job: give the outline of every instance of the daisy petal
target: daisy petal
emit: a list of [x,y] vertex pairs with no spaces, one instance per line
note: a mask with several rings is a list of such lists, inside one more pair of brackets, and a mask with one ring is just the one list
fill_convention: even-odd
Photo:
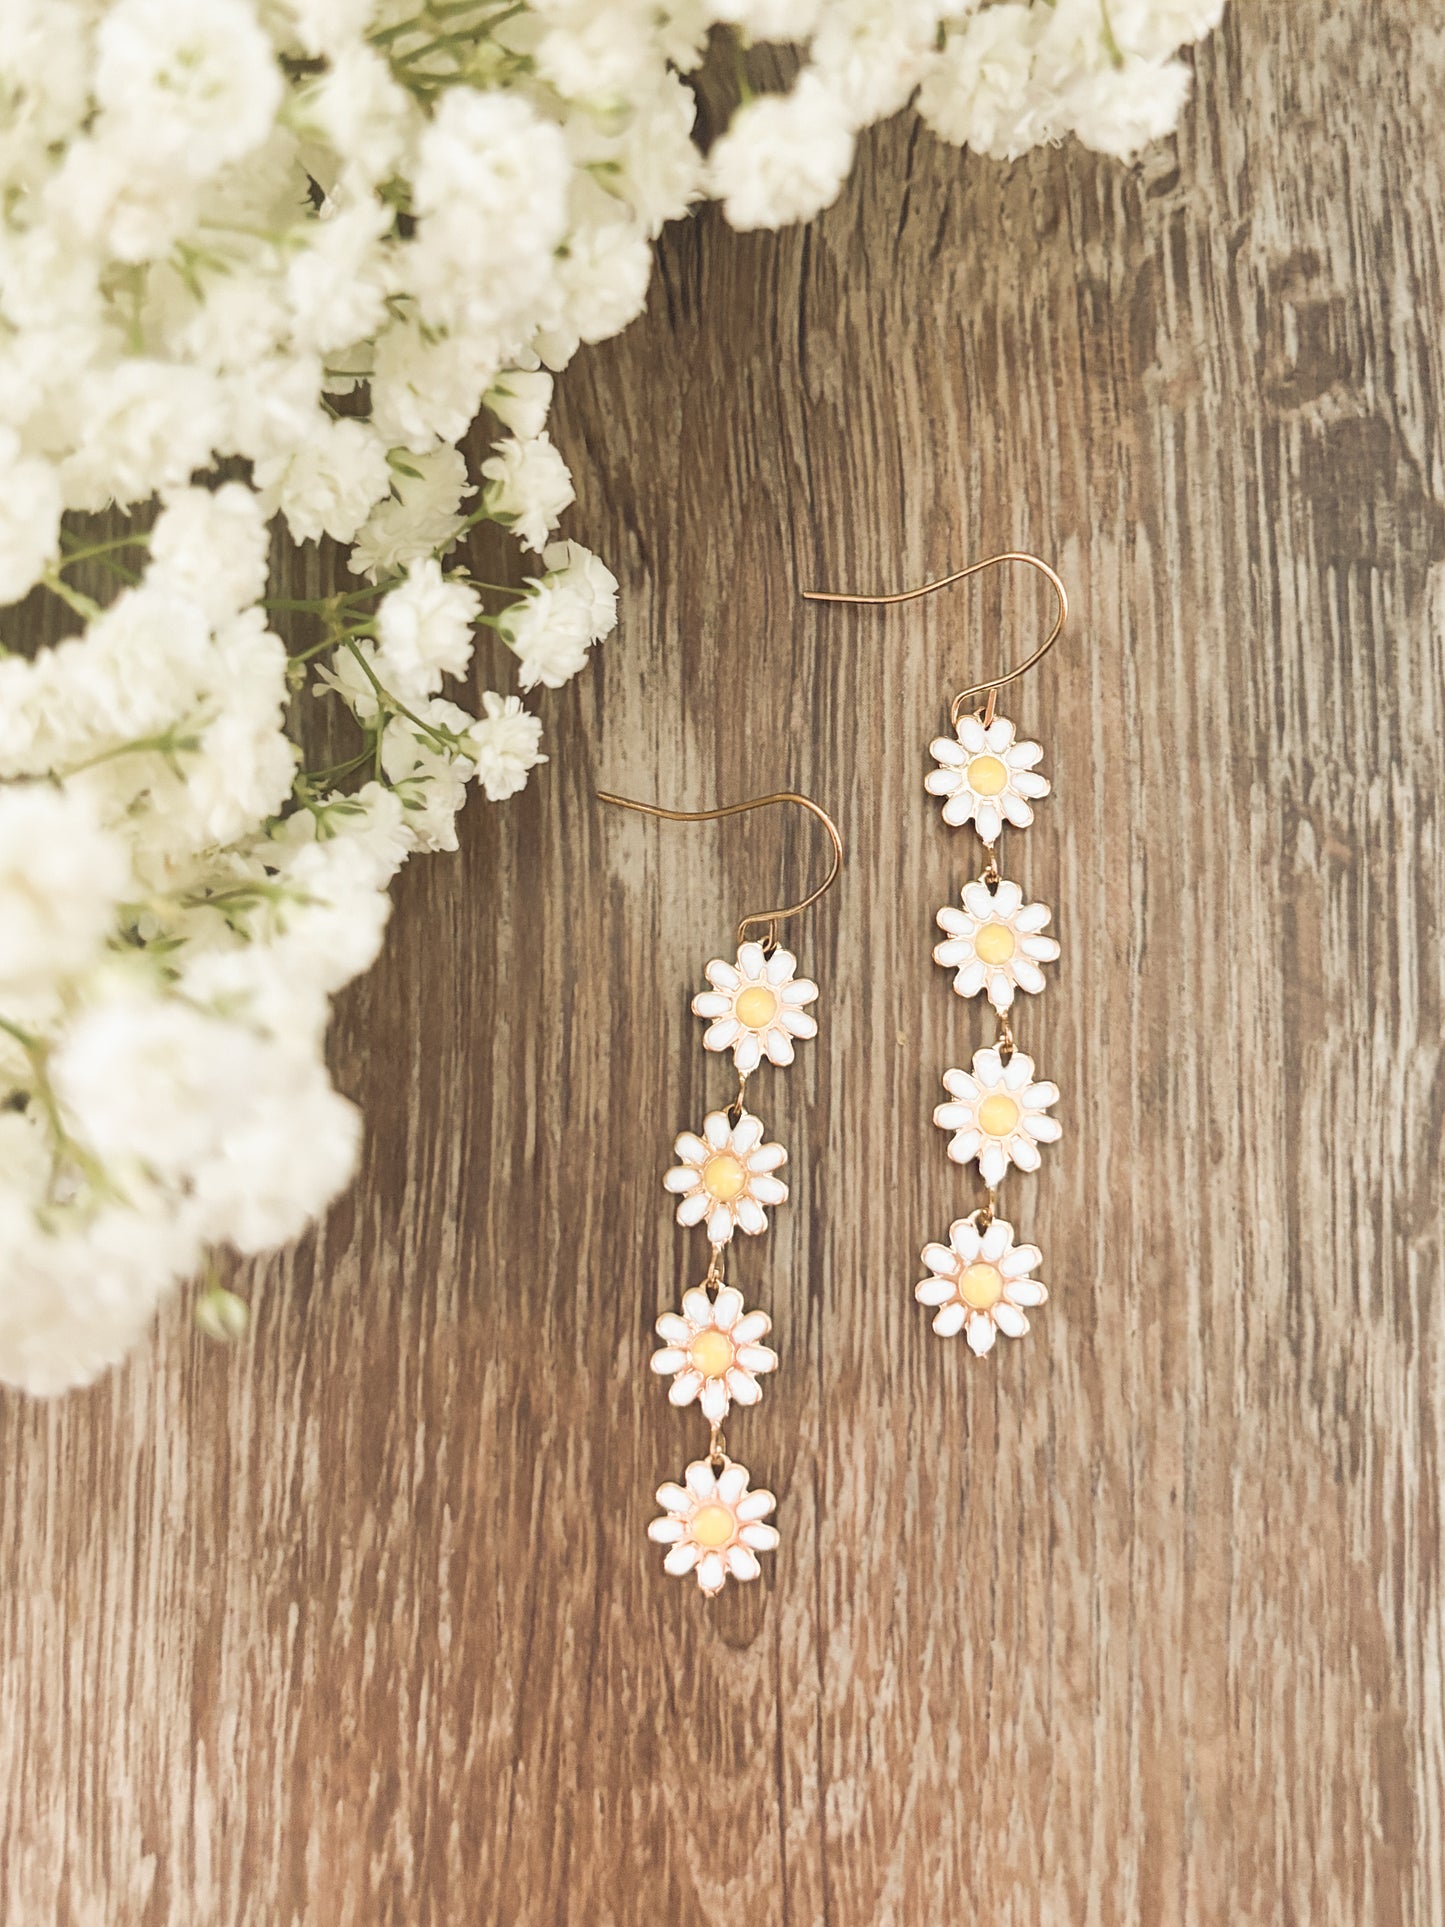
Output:
[[1036,1307],[1046,1302],[1048,1295],[1046,1287],[1036,1280],[1025,1278],[1019,1278],[1007,1281],[1005,1288],[1005,1296],[1010,1302],[1025,1307]]
[[757,1235],[766,1229],[766,1213],[756,1198],[745,1196],[738,1199],[735,1206],[738,1224],[747,1235]]
[[757,1558],[749,1548],[741,1544],[734,1544],[728,1548],[725,1557],[730,1574],[739,1581],[751,1581],[759,1576],[761,1569]]
[[999,1268],[1006,1279],[1019,1278],[1032,1271],[1035,1266],[1041,1262],[1041,1253],[1038,1247],[1031,1245],[1021,1245],[1016,1247],[1000,1260]]
[[672,1346],[655,1351],[650,1357],[649,1364],[651,1371],[660,1376],[666,1376],[675,1374],[682,1370],[687,1362],[688,1353]]
[[768,982],[776,988],[793,978],[796,970],[797,959],[794,953],[780,947],[766,960],[765,971]]
[[[978,833],[986,843],[994,843],[1001,832],[1002,824],[999,803],[991,800],[980,800],[975,807],[974,820]],[[1006,791],[999,800],[1006,806],[1010,799]]]
[[690,1340],[693,1332],[686,1319],[675,1313],[664,1313],[657,1318],[654,1329],[669,1347],[684,1347]]
[[765,1033],[762,1042],[768,1058],[776,1066],[785,1067],[794,1061],[794,1047],[791,1039],[781,1026],[774,1026]]
[[721,1503],[732,1509],[748,1488],[748,1474],[745,1468],[736,1464],[729,1464],[717,1477],[717,1495]]
[[818,1026],[816,1019],[804,1010],[785,1006],[780,1012],[778,1022],[780,1027],[794,1037],[802,1039],[811,1039],[817,1035]]
[[946,1090],[954,1097],[961,1100],[975,1100],[979,1094],[979,1085],[975,1077],[959,1069],[952,1068],[944,1071],[942,1081]]
[[1003,756],[1014,741],[1015,727],[1011,720],[1001,716],[997,716],[984,730],[984,742],[988,751],[997,756]]
[[1001,880],[994,891],[993,914],[1000,920],[1007,922],[1013,920],[1022,902],[1022,891],[1016,883],[1008,880]]
[[758,942],[750,941],[740,945],[737,956],[738,967],[741,977],[748,981],[759,981],[765,976],[766,961],[762,947]]
[[764,1489],[759,1489],[751,1492],[735,1505],[735,1514],[739,1521],[745,1524],[758,1521],[764,1518],[775,1509],[776,1501],[773,1495]]
[[735,1156],[744,1160],[761,1143],[764,1127],[758,1118],[745,1111],[731,1131],[731,1148]]
[[1034,1060],[1024,1052],[1016,1050],[1011,1055],[1007,1065],[1002,1067],[1001,1078],[1004,1088],[1012,1092],[1022,1091],[1032,1083],[1034,1074]]
[[691,1001],[692,1014],[709,1019],[718,1019],[728,1014],[731,1010],[732,1000],[728,995],[715,991],[698,993]]
[[989,1263],[996,1264],[1007,1249],[1010,1236],[1010,1228],[1005,1222],[995,1219],[983,1234],[980,1241],[980,1256]]
[[[989,1186],[997,1186],[1002,1180],[1008,1168],[1009,1159],[1002,1146],[995,1139],[984,1145],[978,1158],[980,1174]],[[973,1153],[965,1151],[961,1156],[954,1159],[958,1162],[966,1162]],[[954,1157],[954,1147],[950,1146],[949,1157]],[[978,1134],[970,1133],[970,1138],[977,1138]]]
[[775,1170],[787,1161],[786,1150],[780,1145],[773,1143],[763,1145],[748,1155],[745,1163],[750,1174],[761,1174]]
[[[949,797],[943,808],[943,821],[953,827],[960,827],[968,823],[975,815],[975,801],[970,792],[962,788]],[[997,836],[997,827],[992,834]],[[993,840],[990,836],[984,840]]]
[[704,1049],[713,1052],[721,1052],[734,1043],[741,1033],[742,1027],[735,1017],[728,1015],[711,1024],[705,1033],[702,1040]]
[[796,1008],[816,1000],[820,994],[816,982],[805,979],[797,979],[780,987],[779,994],[781,1002],[787,1007]]
[[1034,813],[1030,804],[1010,791],[1004,791],[998,799],[998,809],[1006,820],[1018,828],[1026,828],[1034,822]]
[[742,1311],[744,1301],[742,1295],[734,1286],[723,1286],[719,1291],[712,1307],[712,1322],[718,1330],[731,1331]]
[[693,1402],[696,1398],[703,1382],[701,1374],[694,1369],[688,1369],[678,1373],[669,1388],[668,1393],[669,1402],[677,1407],[683,1407]]
[[786,1201],[788,1194],[788,1187],[783,1181],[769,1174],[750,1174],[750,1188],[753,1198],[763,1205],[774,1206]]
[[1024,1312],[1005,1300],[1001,1300],[993,1307],[993,1318],[997,1328],[1011,1338],[1017,1338],[1026,1334],[1029,1328],[1029,1322]]
[[949,1242],[952,1250],[965,1264],[974,1262],[980,1254],[981,1239],[975,1224],[966,1219],[957,1219],[950,1225]]
[[1015,984],[1003,970],[994,970],[988,973],[988,993],[989,1001],[993,1008],[1001,1013],[1007,1012],[1013,1005]]
[[974,996],[983,987],[987,973],[985,964],[975,957],[956,973],[954,987],[957,993],[964,996]]
[[653,1520],[647,1527],[648,1536],[653,1542],[661,1544],[673,1544],[680,1540],[685,1530],[682,1520],[671,1516]]
[[697,1189],[679,1201],[676,1212],[676,1220],[679,1225],[686,1227],[694,1226],[703,1220],[709,1210],[710,1200],[707,1193],[701,1189]]
[[1045,982],[1043,974],[1034,962],[1025,955],[1017,955],[1013,960],[1013,974],[1019,988],[1029,994],[1038,994],[1044,988]]
[[714,1321],[712,1302],[703,1287],[693,1287],[684,1293],[682,1300],[683,1314],[695,1329],[710,1327]]
[[[724,1111],[715,1111],[705,1116],[702,1134],[708,1150],[714,1151],[723,1150],[727,1145],[732,1130]],[[704,1160],[707,1154],[706,1149],[703,1154]],[[679,1149],[678,1156],[684,1156]]]
[[1031,768],[1041,760],[1043,753],[1042,745],[1031,741],[1019,741],[1010,747],[1003,758],[1010,768],[1015,770]]
[[956,1285],[954,1279],[932,1276],[915,1285],[915,1296],[918,1302],[930,1306],[937,1306],[946,1303],[956,1295]]
[[932,1321],[932,1328],[937,1335],[947,1338],[957,1334],[964,1324],[967,1314],[965,1306],[956,1299],[940,1308]]
[[740,979],[737,971],[734,966],[722,960],[713,960],[707,965],[704,973],[708,981],[717,990],[727,992],[734,991],[739,987]]
[[699,1503],[706,1503],[712,1500],[716,1491],[716,1477],[706,1459],[689,1463],[684,1475],[684,1481],[689,1491]]
[[1031,1108],[1042,1108],[1050,1106],[1058,1101],[1060,1094],[1058,1086],[1049,1080],[1028,1084],[1023,1093],[1024,1103]]
[[933,740],[929,747],[929,752],[938,763],[951,769],[961,767],[966,760],[966,748],[957,740],[946,737],[940,737]]
[[736,1069],[742,1074],[749,1075],[760,1065],[762,1055],[762,1041],[757,1033],[749,1031],[740,1035],[734,1052]]
[[969,756],[977,755],[985,749],[987,740],[985,729],[978,717],[966,714],[956,725],[956,732],[959,743]]
[[958,1132],[951,1140],[946,1153],[950,1160],[959,1164],[966,1164],[978,1155],[979,1148],[982,1142],[982,1134],[976,1129],[969,1129]]
[[726,1571],[721,1555],[715,1551],[709,1551],[702,1559],[697,1567],[697,1578],[700,1587],[705,1594],[712,1596],[721,1590],[726,1580]]
[[658,1488],[655,1495],[657,1500],[669,1513],[679,1514],[688,1512],[692,1502],[691,1496],[681,1485],[668,1481]]
[[738,1536],[743,1543],[757,1551],[770,1551],[776,1549],[780,1536],[776,1528],[764,1523],[747,1523],[741,1526]]
[[691,1572],[699,1559],[699,1548],[692,1541],[684,1541],[673,1546],[664,1561],[664,1571],[673,1576],[681,1576]]
[[731,1239],[735,1222],[733,1214],[727,1205],[719,1203],[712,1209],[707,1221],[707,1234],[711,1243],[718,1246],[728,1243]]
[[1014,919],[1016,927],[1023,934],[1033,934],[1045,927],[1051,921],[1051,913],[1048,906],[1036,903],[1020,907]]
[[975,1312],[969,1321],[967,1341],[971,1350],[976,1356],[982,1356],[992,1349],[995,1342],[996,1333],[994,1324],[988,1316],[982,1313]]
[[1012,786],[1021,798],[1038,799],[1050,793],[1052,785],[1048,779],[1032,771],[1020,770],[1012,776]]
[[1032,1173],[1038,1169],[1041,1161],[1039,1153],[1034,1143],[1020,1131],[1013,1135],[1009,1141],[1009,1154],[1017,1167],[1025,1173]]
[[731,1333],[734,1343],[739,1346],[753,1345],[766,1336],[771,1329],[771,1321],[767,1314],[755,1310],[738,1320]]
[[958,1269],[952,1248],[932,1241],[924,1247],[921,1254],[921,1261],[933,1274],[948,1278]]
[[1028,1118],[1028,1127],[1034,1139],[1040,1143],[1050,1143],[1058,1141],[1062,1134],[1062,1125],[1054,1118],[1045,1114]]
[[699,1166],[707,1159],[709,1147],[702,1137],[690,1132],[684,1132],[677,1137],[674,1144],[674,1154],[684,1165]]
[[758,1403],[761,1397],[761,1389],[751,1375],[734,1367],[726,1375],[727,1388],[731,1396],[741,1406],[750,1406]]
[[973,1103],[946,1103],[935,1107],[933,1114],[933,1122],[940,1128],[947,1130],[966,1129],[971,1125],[975,1109]]
[[756,1344],[739,1346],[737,1355],[739,1365],[747,1371],[757,1374],[764,1374],[775,1370],[778,1364],[778,1356],[771,1348]]
[[698,1403],[703,1414],[711,1424],[721,1424],[727,1414],[730,1402],[727,1387],[722,1378],[710,1378],[704,1381]]

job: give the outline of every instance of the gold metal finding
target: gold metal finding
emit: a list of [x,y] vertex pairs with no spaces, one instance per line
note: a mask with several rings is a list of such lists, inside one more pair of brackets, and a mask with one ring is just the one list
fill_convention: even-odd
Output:
[[808,811],[823,824],[832,845],[832,863],[823,882],[796,904],[744,915],[737,928],[738,943],[745,941],[750,928],[764,926],[764,947],[770,950],[777,944],[777,924],[797,916],[817,902],[840,875],[844,855],[841,835],[833,819],[817,802],[797,792],[778,792],[709,810],[682,811],[598,791],[600,802],[675,822],[700,822],[730,817],[773,805],[791,803]]
[[943,578],[900,592],[870,595],[827,591],[802,591],[804,599],[854,604],[889,605],[910,601],[950,587],[982,571],[1007,563],[1023,564],[1041,573],[1053,588],[1058,604],[1057,618],[1045,639],[1022,664],[996,677],[983,680],[960,692],[953,700],[950,713],[954,728],[970,703],[980,695],[986,695],[982,718],[986,725],[993,720],[998,690],[1026,675],[1048,653],[1064,629],[1068,616],[1068,595],[1056,571],[1035,555],[1022,552],[1007,552],[973,563]]

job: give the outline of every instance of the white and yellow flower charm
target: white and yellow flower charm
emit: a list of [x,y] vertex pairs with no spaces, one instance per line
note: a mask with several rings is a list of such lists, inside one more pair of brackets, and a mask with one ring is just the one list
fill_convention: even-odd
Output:
[[961,896],[962,909],[946,906],[937,912],[937,922],[947,938],[934,947],[933,957],[941,965],[955,970],[954,987],[960,996],[971,997],[986,989],[989,1002],[1001,1013],[1009,1010],[1019,989],[1032,995],[1042,991],[1045,981],[1040,965],[1057,960],[1061,948],[1055,939],[1040,934],[1052,918],[1047,905],[1025,902],[1019,885],[1004,879],[992,886],[978,879],[964,886]]
[[1015,725],[999,715],[986,725],[979,716],[965,715],[957,721],[955,738],[939,737],[930,745],[937,767],[924,778],[928,792],[943,799],[943,821],[956,827],[972,822],[985,843],[994,844],[1006,822],[1022,829],[1033,822],[1032,802],[1048,794],[1051,784],[1034,769],[1044,753],[1038,743],[1015,740]]
[[764,1143],[761,1120],[744,1110],[734,1125],[725,1111],[715,1111],[705,1117],[700,1135],[684,1131],[675,1141],[674,1152],[680,1162],[664,1175],[664,1187],[678,1198],[676,1220],[685,1227],[705,1222],[709,1240],[715,1248],[729,1242],[737,1228],[753,1236],[767,1228],[767,1208],[786,1201],[788,1186],[774,1175],[788,1155],[779,1143]]
[[711,1596],[720,1592],[729,1577],[744,1582],[758,1577],[760,1569],[757,1553],[776,1549],[780,1538],[775,1528],[763,1522],[776,1509],[776,1499],[769,1490],[751,1490],[747,1468],[724,1457],[717,1468],[704,1458],[688,1465],[683,1484],[664,1483],[655,1494],[665,1513],[647,1526],[649,1539],[669,1547],[663,1569],[674,1577],[694,1573],[702,1593]]
[[731,1049],[736,1069],[744,1076],[757,1069],[765,1055],[774,1065],[785,1066],[793,1061],[795,1040],[813,1038],[817,1033],[817,1023],[804,1007],[818,998],[818,985],[796,975],[797,957],[781,947],[768,954],[760,943],[749,941],[739,944],[734,965],[717,958],[707,964],[705,974],[712,988],[693,997],[692,1012],[711,1021],[703,1039],[704,1048],[714,1053]]
[[930,1275],[915,1287],[916,1299],[935,1310],[933,1330],[945,1338],[966,1330],[968,1347],[979,1357],[991,1350],[998,1332],[1014,1338],[1022,1336],[1030,1329],[1026,1311],[1045,1303],[1048,1289],[1032,1275],[1042,1259],[1037,1246],[1014,1244],[1012,1225],[995,1217],[980,1230],[977,1213],[952,1223],[948,1245],[928,1244],[921,1255]]
[[1060,1097],[1056,1084],[1034,1081],[1034,1059],[1015,1049],[1006,1061],[997,1047],[974,1052],[971,1074],[953,1068],[944,1073],[943,1082],[951,1100],[934,1109],[934,1123],[953,1134],[947,1153],[951,1160],[962,1165],[976,1159],[984,1183],[996,1187],[1011,1164],[1029,1173],[1040,1166],[1039,1144],[1055,1142],[1061,1134],[1058,1122],[1047,1111]]
[[745,1312],[742,1293],[724,1284],[713,1299],[702,1286],[684,1293],[680,1313],[664,1313],[656,1322],[656,1330],[665,1343],[650,1359],[652,1372],[672,1379],[668,1395],[673,1406],[686,1406],[696,1400],[709,1423],[722,1424],[733,1400],[746,1407],[762,1398],[758,1377],[777,1368],[777,1354],[761,1342],[772,1329],[769,1317],[760,1311]]

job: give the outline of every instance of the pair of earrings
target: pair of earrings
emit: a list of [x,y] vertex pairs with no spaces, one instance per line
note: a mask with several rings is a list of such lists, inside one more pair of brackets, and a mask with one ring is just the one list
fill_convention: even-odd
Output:
[[[825,826],[833,851],[824,881],[797,904],[745,916],[737,927],[736,958],[709,961],[691,1010],[707,1022],[702,1045],[709,1053],[731,1053],[739,1084],[733,1100],[674,1141],[675,1164],[663,1177],[679,1224],[704,1228],[710,1253],[705,1274],[655,1326],[662,1343],[650,1360],[675,1406],[697,1405],[710,1428],[707,1452],[655,1495],[664,1511],[647,1528],[670,1575],[693,1575],[706,1596],[760,1574],[759,1554],[777,1548],[776,1502],[726,1450],[723,1428],[732,1406],[758,1403],[762,1378],[777,1368],[769,1316],[726,1279],[727,1256],[736,1233],[758,1235],[789,1192],[779,1173],[788,1155],[746,1103],[748,1082],[762,1064],[789,1065],[797,1042],[815,1037],[818,988],[778,940],[778,925],[815,905],[841,873],[844,842],[822,805],[796,792],[781,792],[709,811],[678,811],[599,792],[600,801],[676,822],[711,821],[782,803],[800,805]],[[983,1202],[950,1226],[947,1243],[927,1243],[921,1256],[929,1274],[914,1288],[940,1337],[962,1334],[976,1356],[992,1350],[998,1334],[1019,1338],[1029,1329],[1028,1312],[1046,1302],[1039,1247],[1015,1241],[1013,1226],[997,1214],[997,1191],[1008,1170],[1037,1171],[1041,1146],[1058,1140],[1057,1085],[1036,1079],[1034,1060],[1016,1046],[1011,1018],[1019,994],[1038,994],[1060,945],[1044,933],[1052,913],[1001,872],[996,851],[1004,827],[1027,828],[1050,783],[1037,769],[1044,752],[996,710],[998,690],[1029,672],[1056,642],[1067,621],[1067,595],[1057,573],[1036,557],[1010,551],[918,588],[880,597],[811,590],[806,600],[889,605],[918,599],[1002,563],[1021,563],[1043,573],[1057,597],[1057,619],[1046,638],[1019,667],[960,692],[949,709],[953,734],[935,739],[925,789],[942,800],[945,823],[972,827],[982,843],[982,864],[952,904],[936,913],[944,939],[932,951],[965,999],[984,994],[995,1015],[995,1042],[973,1051],[970,1070],[947,1069],[933,1122],[950,1134],[947,1156],[958,1165],[975,1164],[987,1192]]]

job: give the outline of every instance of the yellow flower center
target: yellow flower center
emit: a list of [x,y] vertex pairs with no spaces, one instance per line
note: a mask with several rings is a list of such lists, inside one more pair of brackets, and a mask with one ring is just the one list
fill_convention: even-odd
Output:
[[967,766],[967,781],[976,794],[987,796],[997,795],[1006,788],[1008,781],[1008,772],[1004,763],[997,757],[985,754],[974,757]]
[[720,1202],[732,1202],[743,1192],[747,1183],[747,1173],[741,1161],[732,1152],[720,1152],[708,1158],[702,1172],[704,1186],[711,1196]]
[[984,925],[978,932],[975,939],[975,951],[979,959],[990,966],[1005,963],[1015,954],[1016,941],[1012,930],[1005,924],[993,922]]
[[773,990],[764,984],[751,984],[742,990],[735,1001],[734,1009],[737,1019],[750,1030],[765,1030],[777,1013],[778,999]]
[[734,1361],[734,1348],[730,1339],[722,1332],[715,1329],[708,1329],[699,1333],[690,1343],[689,1352],[692,1364],[706,1378],[718,1378],[724,1376]]
[[958,1295],[969,1308],[981,1311],[990,1311],[1003,1295],[1003,1276],[994,1264],[977,1260],[965,1268],[958,1282]]
[[702,1506],[694,1516],[691,1525],[691,1533],[695,1542],[709,1549],[716,1549],[725,1546],[734,1535],[734,1519],[731,1510],[722,1504],[713,1503]]
[[983,1099],[979,1106],[977,1115],[980,1128],[989,1136],[997,1138],[1007,1137],[1017,1126],[1020,1115],[1020,1107],[1014,1098],[1006,1093],[996,1092]]

